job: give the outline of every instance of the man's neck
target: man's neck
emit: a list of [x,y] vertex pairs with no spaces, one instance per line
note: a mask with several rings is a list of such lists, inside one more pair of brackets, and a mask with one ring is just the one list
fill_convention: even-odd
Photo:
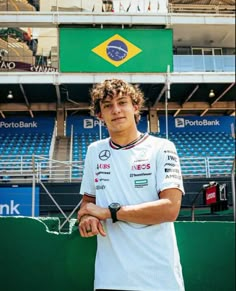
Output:
[[110,135],[112,142],[116,144],[121,146],[125,146],[133,142],[134,142],[139,138],[141,133],[136,129],[135,131],[131,132],[120,132],[110,133]]

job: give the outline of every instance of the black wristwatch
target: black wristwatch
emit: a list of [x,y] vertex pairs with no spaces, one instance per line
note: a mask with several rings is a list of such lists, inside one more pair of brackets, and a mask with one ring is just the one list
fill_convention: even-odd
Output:
[[108,207],[111,213],[111,217],[113,222],[114,223],[118,221],[117,216],[118,215],[116,215],[119,210],[121,207],[122,206],[118,203],[114,202],[115,203],[111,203]]

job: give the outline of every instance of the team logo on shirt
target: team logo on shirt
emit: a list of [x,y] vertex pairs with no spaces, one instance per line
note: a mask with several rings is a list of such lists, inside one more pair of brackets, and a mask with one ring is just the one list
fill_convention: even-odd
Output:
[[96,176],[104,174],[102,175],[110,175],[110,172],[100,171],[95,173],[96,175]]
[[164,153],[169,153],[174,155],[177,156],[177,152],[169,150],[164,150]]
[[170,168],[165,168],[165,172],[170,172],[179,174],[180,173],[179,169],[173,168],[174,169]]
[[96,184],[97,183],[100,181],[101,182],[108,182],[111,180],[104,178],[100,178],[100,179],[96,177],[94,180]]
[[150,163],[141,163],[143,164],[138,164],[132,165],[131,171],[132,169],[132,171],[137,170],[137,171],[142,170],[147,170],[151,168],[151,167]]
[[110,169],[110,164],[97,164],[97,169]]
[[108,160],[110,158],[111,154],[112,153],[108,150],[104,150],[100,152],[99,155],[99,159],[103,161]]
[[170,162],[164,164],[166,165],[163,166],[176,167],[176,164],[174,163],[168,163]]
[[182,176],[181,175],[173,174],[169,174],[165,176],[165,179],[174,179],[181,180]]
[[172,155],[168,155],[167,157],[168,161],[172,161],[176,163],[178,162],[178,158],[177,157]]
[[103,190],[107,187],[104,185],[97,185],[96,188],[96,190]]
[[142,188],[146,186],[148,186],[148,179],[141,179],[137,180],[134,180],[134,184],[135,188]]

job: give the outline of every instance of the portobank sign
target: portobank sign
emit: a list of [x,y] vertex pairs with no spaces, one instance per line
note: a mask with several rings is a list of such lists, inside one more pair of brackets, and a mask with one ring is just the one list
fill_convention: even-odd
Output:
[[220,126],[220,121],[218,119],[210,120],[205,119],[199,120],[193,120],[185,118],[175,118],[175,127],[177,128],[194,127],[201,126],[199,127],[210,126]]
[[36,128],[38,127],[38,123],[34,121],[30,122],[18,121],[20,122],[7,122],[1,121],[0,124],[0,128],[6,128],[10,129],[11,128]]
[[97,126],[105,126],[104,122],[102,121],[101,121],[94,119],[90,118],[87,118],[83,119],[83,128],[87,129],[91,129]]

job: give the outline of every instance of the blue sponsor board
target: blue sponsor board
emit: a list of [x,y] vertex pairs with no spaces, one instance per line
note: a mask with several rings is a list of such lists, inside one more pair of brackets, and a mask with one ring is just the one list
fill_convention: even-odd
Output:
[[[228,116],[212,116],[202,117],[188,116],[184,116],[174,117],[170,116],[169,118],[168,116],[168,128],[169,132],[220,132],[231,133],[234,128],[234,124],[235,120],[234,117]],[[165,116],[160,116],[159,119],[160,128],[160,132],[163,133],[166,131],[166,121]]]
[[55,120],[53,117],[41,118],[23,118],[18,117],[14,118],[0,118],[0,133],[37,133],[35,132],[42,133],[52,133],[54,128]]
[[[77,116],[67,117],[66,135],[69,136],[71,133],[71,129],[73,125],[73,132],[81,134],[82,133],[90,133],[94,134],[99,133],[100,122],[97,118],[90,116],[80,116],[82,117]],[[145,115],[144,114],[138,124],[138,129],[142,132],[146,132],[147,130],[147,116]],[[101,124],[101,129],[102,133],[108,134],[107,128],[106,127],[102,121]]]
[[[18,187],[0,187],[0,216],[32,216],[32,187],[22,187],[16,186]],[[35,187],[35,203],[34,214],[35,216],[39,216],[39,187]]]
[[[73,127],[73,132],[81,134],[82,133],[90,133],[94,134],[99,133],[100,122],[98,119],[91,116],[70,116],[67,118],[66,129],[66,134],[68,137],[71,133],[72,125]],[[107,130],[103,123],[101,123],[102,132],[106,132],[107,134]]]

